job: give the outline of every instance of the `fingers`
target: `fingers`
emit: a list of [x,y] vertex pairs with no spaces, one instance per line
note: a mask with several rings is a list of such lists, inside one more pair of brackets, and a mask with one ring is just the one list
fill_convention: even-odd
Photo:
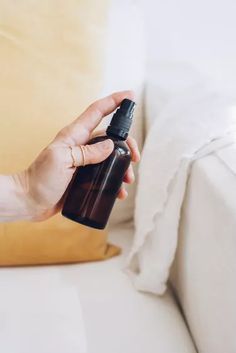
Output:
[[134,95],[132,91],[121,91],[123,92],[118,92],[114,93],[111,95],[97,101],[90,105],[86,110],[75,122],[76,125],[77,121],[79,123],[84,123],[91,133],[95,128],[96,128],[101,121],[103,117],[111,113],[119,106],[123,99],[127,98],[132,99],[134,98]]
[[[129,136],[126,141],[130,149],[133,163],[134,162],[139,162],[140,158],[140,154],[137,143],[135,139]],[[132,165],[130,165],[125,174],[123,181],[129,184],[133,183],[135,179],[135,175],[134,174]]]
[[135,178],[132,165],[130,165],[127,170],[123,179],[124,182],[130,184],[132,184],[134,182]]
[[122,187],[119,191],[119,192],[117,196],[117,198],[121,200],[125,200],[127,198],[128,194],[126,190]]
[[[126,141],[128,145],[131,152],[132,157],[132,161],[135,162],[135,163],[140,161],[140,154],[138,145],[136,141],[133,137],[129,136],[128,137]],[[94,138],[98,136],[102,136],[106,135],[106,129],[102,129],[104,130],[100,130],[93,132],[91,138]]]
[[138,146],[136,141],[133,137],[129,136],[128,137],[126,141],[131,151],[132,159],[133,162],[139,162],[140,160],[140,154]]
[[112,153],[114,146],[113,141],[109,139],[104,141],[89,145],[79,146],[74,146],[70,148],[71,152],[71,159],[72,161],[71,166],[74,167],[84,166],[90,164],[94,164],[99,163],[103,161]]
[[106,134],[106,129],[101,129],[103,130],[97,130],[93,131],[91,136],[89,137],[92,139],[98,136],[105,136]]
[[[134,182],[135,178],[133,170],[133,167],[130,165],[124,177],[123,182],[130,184],[132,184]],[[127,198],[128,194],[128,193],[124,187],[125,186],[122,186],[119,191],[117,198],[121,200],[125,200]]]
[[56,138],[62,140],[71,145],[86,144],[92,132],[98,125],[101,121],[103,117],[109,114],[115,110],[125,98],[134,99],[134,95],[132,91],[121,91],[123,92],[118,92],[99,100],[90,105],[84,112],[84,113],[73,122],[62,130],[57,136]]

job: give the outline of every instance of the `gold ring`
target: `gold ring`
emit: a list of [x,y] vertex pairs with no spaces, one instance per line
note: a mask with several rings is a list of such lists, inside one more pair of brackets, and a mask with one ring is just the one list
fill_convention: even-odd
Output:
[[85,166],[85,161],[86,163],[85,156],[85,152],[83,144],[78,146],[68,146],[70,147],[72,162],[72,167],[78,167],[82,165],[83,166]]
[[72,160],[72,166],[73,168],[76,167],[76,163],[73,152],[73,147],[71,146],[69,146],[71,154],[70,152]]
[[85,166],[85,153],[84,146],[83,145],[79,145],[81,151],[82,157],[82,166]]

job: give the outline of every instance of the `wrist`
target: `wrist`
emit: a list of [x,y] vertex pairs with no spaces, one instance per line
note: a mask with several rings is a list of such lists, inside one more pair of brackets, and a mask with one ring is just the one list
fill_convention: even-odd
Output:
[[40,217],[42,213],[42,210],[39,210],[37,204],[31,195],[30,190],[27,170],[14,174],[10,176],[12,185],[13,198],[16,202],[18,215],[18,219],[33,221],[40,220]]
[[15,190],[15,197],[19,202],[21,208],[19,211],[21,215],[21,219],[32,221],[40,221],[45,220],[52,216],[55,213],[53,209],[48,208],[38,202],[34,196],[34,193],[30,186],[30,181],[29,174],[27,170],[24,171],[11,176],[14,184]]
[[26,191],[24,187],[23,188],[24,173],[18,173],[20,174],[8,175],[1,175],[0,178],[0,221],[9,222],[18,220],[22,219],[27,220],[31,220],[33,217],[33,209],[35,208],[30,206],[31,203]]
[[30,195],[28,180],[26,171],[22,171],[24,172],[17,173],[10,176],[13,187],[13,198],[15,201],[17,206],[19,218],[23,220],[33,220],[35,212],[35,205]]

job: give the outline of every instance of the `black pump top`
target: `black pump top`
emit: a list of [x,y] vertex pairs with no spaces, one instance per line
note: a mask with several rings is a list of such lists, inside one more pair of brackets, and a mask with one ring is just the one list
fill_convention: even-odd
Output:
[[121,140],[125,140],[127,139],[130,128],[132,121],[134,109],[136,104],[132,101],[128,99],[124,99],[121,103],[120,107],[117,110],[114,114],[110,123],[106,131],[107,135],[110,136],[116,137]]

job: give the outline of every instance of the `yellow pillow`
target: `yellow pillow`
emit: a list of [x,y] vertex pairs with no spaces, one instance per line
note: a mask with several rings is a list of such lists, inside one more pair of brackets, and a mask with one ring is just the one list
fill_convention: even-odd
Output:
[[[0,117],[1,121],[0,140],[0,173],[12,173],[25,169],[37,155],[41,149],[45,147],[60,129],[74,118],[97,96],[101,84],[105,33],[108,7],[108,0],[93,1],[89,0],[70,0],[59,2],[53,0],[41,1],[25,0],[12,2],[5,0],[0,2]],[[118,253],[118,249],[106,246],[106,233],[89,229],[65,219],[59,215],[43,223],[20,223],[0,225],[0,264],[5,265],[81,261],[102,259]]]
[[4,224],[0,224],[0,266],[25,265],[45,264],[66,263],[101,260],[111,257],[119,253],[119,248],[112,245],[107,244],[107,231],[94,230],[67,220],[58,215],[44,222],[39,222],[34,224],[16,223],[10,225]]

